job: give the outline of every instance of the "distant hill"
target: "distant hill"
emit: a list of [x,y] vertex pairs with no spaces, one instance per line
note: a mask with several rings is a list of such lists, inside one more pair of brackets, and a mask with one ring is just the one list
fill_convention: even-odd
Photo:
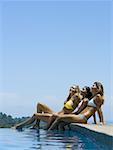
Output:
[[29,118],[29,117],[15,118],[14,119],[11,115],[7,115],[4,113],[0,112],[0,128],[9,128],[15,125],[16,124],[21,122]]

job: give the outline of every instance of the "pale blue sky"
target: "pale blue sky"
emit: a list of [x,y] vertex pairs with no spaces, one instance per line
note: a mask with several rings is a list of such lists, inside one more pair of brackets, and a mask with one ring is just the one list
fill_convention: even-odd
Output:
[[112,47],[111,42],[111,1],[61,1],[58,2],[46,1],[7,1],[0,3],[0,42],[1,46],[0,53],[1,63],[0,67],[1,71],[0,76],[0,111],[17,116],[26,116],[31,114],[36,111],[35,106],[38,101],[47,104],[56,111],[60,110],[67,96],[69,87],[73,84],[79,84],[81,88],[86,85],[91,86],[95,80],[103,83],[105,90],[105,95],[104,114],[106,120],[111,120],[108,118],[112,118],[113,110],[113,94],[111,94],[112,70],[111,51]]

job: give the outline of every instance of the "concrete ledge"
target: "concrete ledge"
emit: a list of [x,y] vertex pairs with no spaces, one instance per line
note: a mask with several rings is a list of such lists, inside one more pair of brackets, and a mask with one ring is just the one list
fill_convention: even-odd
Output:
[[95,141],[96,142],[100,144],[105,145],[106,149],[108,148],[109,150],[113,150],[113,125],[102,125],[86,124],[79,124],[74,123],[70,124],[70,129],[85,135],[86,136],[93,138]]

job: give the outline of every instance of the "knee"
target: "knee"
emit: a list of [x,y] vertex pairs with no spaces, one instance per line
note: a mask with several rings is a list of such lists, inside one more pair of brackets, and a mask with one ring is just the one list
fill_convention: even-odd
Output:
[[36,113],[35,114],[34,112],[33,117],[36,117]]
[[42,104],[38,102],[37,104],[37,108],[39,108],[43,105]]
[[53,113],[52,117],[55,118],[60,116],[56,113]]
[[38,119],[38,117],[37,113],[34,113],[32,117],[34,119]]
[[41,105],[42,104],[38,102],[37,105],[37,107]]

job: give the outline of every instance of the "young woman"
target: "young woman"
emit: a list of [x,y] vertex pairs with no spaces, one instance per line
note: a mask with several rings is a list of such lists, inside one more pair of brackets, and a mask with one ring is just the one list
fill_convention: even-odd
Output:
[[[103,97],[104,93],[103,87],[101,83],[99,82],[94,82],[93,86],[90,88],[86,86],[81,90],[81,95],[82,93],[83,98],[82,102],[79,108],[77,108],[73,114],[74,115],[76,114],[77,117],[81,119],[81,117],[79,116],[84,116],[80,114],[85,113],[83,112],[88,110],[86,109],[87,110],[83,110],[87,107],[89,110],[89,106],[96,106],[93,104],[93,100],[92,98],[96,99],[95,100],[95,101],[99,101],[97,100],[100,99],[100,101],[104,101]],[[101,108],[100,104],[99,107],[96,111],[93,111],[93,113],[91,113],[91,117],[92,115],[94,119],[94,123],[96,123],[96,120],[95,113],[97,111],[99,116],[100,122],[100,123],[104,124],[103,114]],[[63,119],[59,121],[61,122],[59,123],[58,123],[53,127],[56,128],[57,128],[59,125],[60,129],[64,129],[64,125],[66,125],[70,123],[71,122],[66,121]],[[56,119],[58,116],[62,116],[62,114],[53,114],[52,117],[49,118],[54,118],[51,122],[50,120],[47,126],[47,129],[51,128],[49,129],[53,128],[51,127],[54,121],[57,122],[54,120],[58,120]],[[79,111],[80,115],[78,116],[77,115]],[[68,115],[63,115],[65,116],[64,118],[68,116],[69,117]],[[35,115],[38,117],[38,116],[36,113]],[[72,118],[71,112],[70,115]],[[83,122],[85,121],[83,120],[82,120]],[[85,120],[86,122],[86,119]],[[81,124],[81,121],[80,122]]]
[[[86,107],[89,101],[97,94],[100,94],[103,98],[104,96],[104,90],[103,85],[99,82],[94,82],[91,88],[90,89],[86,88],[84,88],[81,90],[82,94],[82,95],[86,94],[86,91],[89,91],[89,95],[88,93],[87,98],[83,98],[85,99],[82,101],[82,104],[81,102],[75,112],[76,115],[83,111]],[[99,117],[101,114],[102,118],[101,116],[102,120],[99,121],[102,122],[103,122],[103,114],[101,109],[101,107],[99,111],[97,111]],[[93,116],[94,120],[95,125],[97,122],[96,121],[96,117],[95,112]]]
[[104,92],[102,84],[99,82],[95,82],[92,87],[91,89],[93,94],[94,96],[95,94],[94,98],[87,102],[87,105],[83,111],[81,111],[81,113],[77,115],[73,114],[60,115],[56,115],[56,119],[52,124],[49,129],[50,130],[54,129],[59,125],[60,125],[61,122],[62,124],[62,121],[66,123],[87,123],[87,121],[90,117],[94,115],[97,110],[99,117],[101,123],[104,124],[103,114],[101,108],[102,104],[104,103],[104,99],[103,94]]
[[[97,94],[92,101],[89,101],[87,106],[81,113],[77,115],[73,114],[59,115],[58,114],[56,119],[50,127],[49,130],[55,129],[57,125],[59,125],[61,121],[68,123],[87,123],[87,121],[97,110],[98,112],[101,106],[104,102],[104,100],[100,94]],[[98,116],[101,117],[103,116]]]
[[[74,85],[70,88],[69,93],[69,95],[64,103],[64,106],[61,111],[58,112],[58,114],[68,114],[72,112],[73,112],[73,111],[78,105],[81,99],[80,94],[80,89],[78,85]],[[42,115],[42,117],[42,119],[40,118],[40,119],[37,118],[36,120],[36,124],[33,126],[34,128],[39,127],[40,120],[41,120],[43,120],[47,122],[50,121],[47,119],[47,115],[48,114],[48,118],[49,117],[51,116],[50,120],[54,120],[53,119],[52,114],[54,114],[54,112],[46,105],[39,103],[38,102],[37,108],[37,112],[38,114],[42,114],[41,115],[39,116],[41,117],[41,116]],[[15,128],[20,128],[24,126],[25,125],[31,124],[33,122],[34,116],[29,119],[15,126]],[[45,114],[45,118],[44,115],[44,114]],[[47,113],[46,115],[45,113]]]
[[[89,87],[87,86],[86,86],[80,91],[79,96],[76,92],[67,103],[66,102],[62,111],[58,113],[60,115],[67,114],[71,114],[75,111],[73,110],[76,110],[75,113],[79,110],[77,108],[79,104],[83,101],[85,101],[85,99],[90,99],[92,96],[92,94]],[[47,125],[47,129],[49,129],[49,128],[53,122],[54,122],[57,117],[56,113],[55,115],[54,113],[49,119],[49,121]],[[64,130],[63,126],[67,124],[64,122],[63,121],[61,125],[60,123],[60,129],[61,127],[63,131]],[[72,102],[72,101],[75,103],[74,105]],[[77,96],[79,97],[76,97]]]
[[[41,120],[48,122],[50,117],[54,115],[53,114],[47,113],[35,113],[32,117],[24,122],[19,124],[14,127],[17,128],[21,128],[25,126],[26,125],[32,124],[36,119]],[[99,98],[100,100],[98,101],[103,102],[104,101],[103,96],[104,91],[103,90],[103,86],[99,86],[101,85],[101,83],[98,87],[97,84],[94,84],[91,89],[92,89],[92,93],[93,95],[97,95],[97,96],[96,100],[97,98],[97,102]],[[73,114],[70,116],[72,119],[73,115],[76,116],[73,118],[76,118],[77,116],[78,119],[79,120],[74,119],[80,123],[81,122],[84,122],[84,119],[83,115],[82,115],[81,114],[85,111],[83,110],[80,114],[80,115],[77,115]],[[103,114],[101,108],[101,106],[100,103],[98,108],[100,109],[95,110],[98,111],[100,120],[100,122],[104,123],[102,122],[104,122],[103,119]],[[55,114],[54,116],[56,119],[57,115],[59,117],[60,115],[63,116],[60,114],[55,115],[57,114]],[[92,101],[91,99],[88,103],[90,104],[87,105],[91,105],[90,103],[92,103]],[[90,114],[90,116],[94,115],[95,111],[93,111],[94,112]],[[82,117],[83,120],[80,121],[79,119],[81,119],[81,117],[79,116],[83,116]],[[65,120],[63,121],[67,123],[71,123],[67,121],[67,122]],[[84,109],[87,110],[86,108],[88,107],[91,108],[88,106]],[[64,116],[65,116],[66,114],[62,115]],[[58,119],[54,120],[56,121]],[[81,107],[83,108],[82,105]],[[86,118],[85,121],[86,123]],[[98,94],[99,92],[99,96]],[[87,99],[86,97],[85,99]],[[68,115],[67,117],[69,117]],[[101,98],[100,97],[101,95]],[[50,128],[51,130],[51,127]]]

